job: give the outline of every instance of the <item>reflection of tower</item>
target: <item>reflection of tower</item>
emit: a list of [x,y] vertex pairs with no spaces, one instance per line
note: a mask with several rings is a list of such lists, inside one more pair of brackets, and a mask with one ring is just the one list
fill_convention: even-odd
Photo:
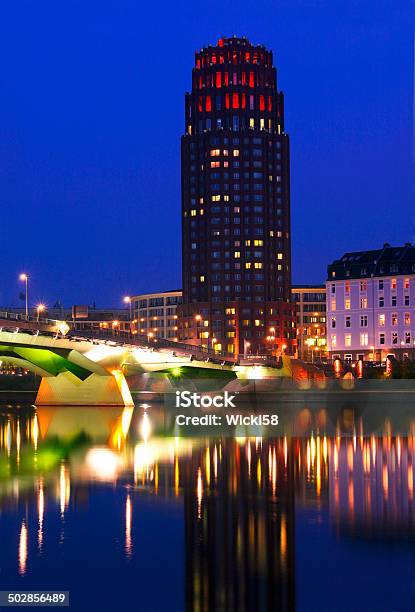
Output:
[[[291,456],[288,457],[287,469],[284,468],[283,447],[282,442],[257,443],[253,439],[240,446],[233,440],[224,440],[221,447],[212,443],[203,451],[195,452],[184,473],[186,554],[186,601],[188,610],[294,610],[295,587],[294,576],[294,492]],[[278,483],[278,496],[276,496],[276,483]]]

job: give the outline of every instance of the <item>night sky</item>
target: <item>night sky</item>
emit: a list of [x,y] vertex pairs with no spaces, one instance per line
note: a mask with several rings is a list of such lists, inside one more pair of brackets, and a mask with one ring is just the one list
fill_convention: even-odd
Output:
[[348,250],[377,248],[387,241],[395,245],[415,240],[414,181],[412,147],[413,61],[413,3],[409,0],[318,0],[142,2],[138,0],[25,1],[2,3],[0,15],[0,118],[1,273],[0,306],[18,304],[18,273],[26,270],[31,277],[31,301],[53,304],[58,298],[66,305],[96,301],[97,305],[122,305],[122,295],[181,286],[180,241],[180,137],[183,131],[184,94],[190,87],[195,50],[233,33],[272,48],[278,72],[278,85],[286,95],[286,129],[291,138],[293,269],[293,283],[318,283],[324,281],[327,263]]

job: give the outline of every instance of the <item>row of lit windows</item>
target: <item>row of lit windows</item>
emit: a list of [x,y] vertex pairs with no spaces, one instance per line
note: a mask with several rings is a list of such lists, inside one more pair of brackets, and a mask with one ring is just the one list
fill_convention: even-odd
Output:
[[[386,287],[390,286],[390,290],[396,290],[398,282],[397,283],[397,278],[392,278],[390,281],[385,279],[380,279],[377,281],[378,289],[379,291],[383,291]],[[361,293],[367,292],[368,284],[368,280],[359,281],[359,289]],[[410,278],[404,278],[402,284],[404,290],[409,290],[410,286]],[[350,293],[351,283],[350,281],[345,281],[344,285],[345,293]],[[331,283],[331,292],[332,294],[336,293],[336,283]]]
[[[258,129],[262,131],[269,130],[267,131],[272,131],[273,127],[273,121],[270,117],[267,121],[264,117],[259,117],[259,123],[254,117],[250,117],[247,125],[245,116],[240,117],[237,115],[232,115],[232,123],[229,117],[221,118],[216,118],[215,123],[215,129],[221,130],[222,129],[231,129],[235,131],[243,130],[247,128],[253,130]],[[209,118],[198,120],[198,132],[200,133],[212,130],[212,120]],[[193,133],[192,126],[189,122],[187,128],[187,132],[190,136]],[[282,134],[281,125],[277,124],[276,128],[278,134]]]
[[[224,107],[226,110],[231,109],[244,109],[249,107],[249,110],[255,110],[255,106],[261,111],[272,112],[272,96],[270,95],[266,97],[262,94],[256,97],[252,94],[248,96],[244,93],[240,94],[236,92],[231,94],[227,92],[223,98],[220,94],[213,98],[209,95],[198,97],[198,112],[212,112],[213,102],[214,102],[216,111],[221,111]],[[191,110],[191,105],[189,108],[189,114]]]
[[[411,332],[407,331],[409,332],[405,332],[401,341],[399,341],[399,336],[398,332],[392,332],[390,335],[390,339],[391,345],[407,345],[411,344]],[[369,337],[368,333],[359,333],[359,343],[361,347],[369,347]],[[352,347],[352,334],[344,334],[344,346],[348,348]],[[386,345],[386,334],[382,332],[378,334],[378,341],[379,345]],[[331,346],[334,350],[337,346],[337,335],[331,335]]]
[[[397,326],[399,323],[399,317],[398,313],[392,313],[390,316],[390,324],[393,326]],[[368,327],[368,315],[361,315],[359,319],[360,327]],[[407,312],[403,314],[403,322],[405,326],[411,325],[411,313]],[[378,314],[378,325],[381,327],[385,326],[386,322],[386,314]],[[351,328],[351,316],[344,316],[344,328]],[[337,321],[336,317],[331,317],[331,328],[335,329],[337,325]]]
[[[237,65],[243,63],[249,63],[268,66],[270,62],[270,57],[269,53],[255,50],[249,51],[239,50],[237,51],[230,49],[223,48],[220,52],[209,54],[205,52],[196,58],[196,68],[198,69],[212,65],[230,63]],[[223,39],[219,39],[218,47],[223,47],[224,43]]]
[[[364,297],[359,299],[359,309],[368,309],[368,298]],[[385,300],[384,296],[378,296],[378,308],[385,308]],[[410,297],[408,294],[403,296],[403,306],[405,307],[410,306]],[[344,310],[351,310],[351,302],[350,298],[345,298],[344,303]],[[396,307],[398,306],[396,294],[391,296],[390,305],[392,307]],[[331,311],[335,311],[337,306],[335,298],[330,301]]]

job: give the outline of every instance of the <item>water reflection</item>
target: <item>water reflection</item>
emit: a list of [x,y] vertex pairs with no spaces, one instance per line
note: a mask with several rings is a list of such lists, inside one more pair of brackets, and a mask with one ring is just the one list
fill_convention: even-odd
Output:
[[[154,530],[170,518],[161,512],[181,506],[184,538],[184,566],[176,569],[187,610],[295,610],[298,584],[299,511],[312,506],[327,511],[326,520],[333,535],[332,546],[338,546],[343,537],[349,542],[375,539],[401,541],[413,540],[415,533],[414,469],[415,437],[413,428],[407,435],[394,432],[390,419],[384,421],[381,435],[365,435],[363,418],[346,418],[350,436],[328,435],[323,430],[310,431],[304,438],[285,436],[269,439],[263,437],[205,438],[194,439],[159,435],[160,407],[146,406],[134,410],[88,409],[87,419],[81,409],[68,408],[39,411],[32,407],[6,409],[0,416],[0,533],[14,550],[14,569],[8,561],[7,545],[0,554],[0,563],[4,578],[13,584],[14,573],[21,578],[36,575],[42,558],[51,570],[57,556],[51,543],[58,541],[64,552],[77,537],[85,556],[82,561],[93,565],[100,551],[83,547],[87,520],[98,522],[108,515],[111,526],[100,531],[100,543],[105,542],[112,552],[108,562],[108,573],[122,571],[117,541],[121,542],[122,556],[131,568],[150,552],[143,549],[143,531],[137,528],[143,517],[143,501],[151,499]],[[104,497],[97,516],[89,517],[89,507],[102,489]],[[319,422],[325,422],[319,409]]]

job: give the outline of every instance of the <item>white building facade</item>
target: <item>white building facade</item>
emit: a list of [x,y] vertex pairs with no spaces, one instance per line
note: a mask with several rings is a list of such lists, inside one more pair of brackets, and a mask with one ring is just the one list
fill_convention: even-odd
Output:
[[174,341],[178,341],[178,324],[177,307],[182,301],[182,290],[172,290],[170,291],[151,293],[136,295],[131,297],[133,319],[132,324],[134,333],[146,335],[150,338],[162,338]]
[[388,244],[376,251],[348,253],[328,267],[328,279],[326,284],[327,332],[328,353],[330,357],[354,362],[360,359],[372,361],[384,361],[389,354],[401,359],[407,356],[412,359],[415,357],[415,250],[409,243],[402,247],[392,247]]

